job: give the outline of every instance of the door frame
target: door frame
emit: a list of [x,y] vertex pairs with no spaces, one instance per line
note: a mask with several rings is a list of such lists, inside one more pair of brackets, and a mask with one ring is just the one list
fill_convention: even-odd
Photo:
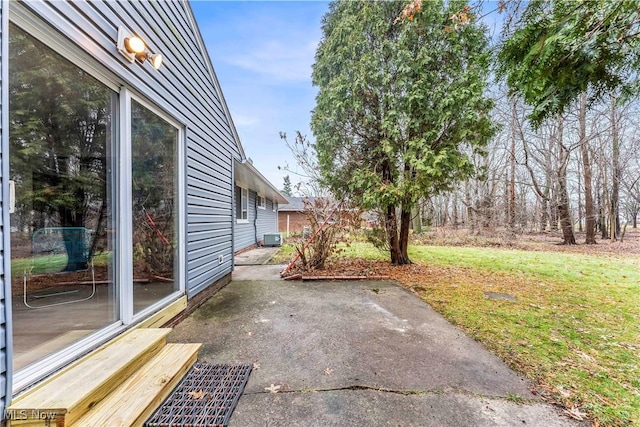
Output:
[[[13,371],[13,328],[11,288],[11,247],[10,216],[7,202],[3,203],[1,220],[4,227],[2,265],[4,273],[5,334],[6,358],[5,405],[9,406],[12,396],[24,390],[118,335],[186,294],[186,183],[186,125],[182,123],[140,94],[127,87],[126,83],[93,58],[90,54],[58,31],[19,2],[3,1],[1,9],[1,47],[2,68],[1,97],[2,113],[1,124],[4,131],[1,136],[2,160],[0,177],[7,180],[10,175],[9,128],[8,62],[9,58],[9,22],[13,23],[95,78],[116,93],[119,98],[112,118],[117,121],[112,143],[115,148],[113,171],[115,177],[113,195],[117,213],[114,219],[116,231],[114,258],[114,289],[116,313],[116,320],[84,338],[17,371]],[[131,100],[138,102],[160,116],[178,129],[176,200],[178,208],[178,232],[177,269],[174,276],[180,285],[176,291],[134,315],[133,310],[133,281],[131,187]],[[2,185],[2,200],[9,201],[8,185]]]

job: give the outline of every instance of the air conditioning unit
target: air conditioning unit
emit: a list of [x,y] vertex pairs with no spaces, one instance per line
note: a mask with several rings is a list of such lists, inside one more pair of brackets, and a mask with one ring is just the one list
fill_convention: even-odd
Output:
[[264,246],[270,247],[281,246],[282,242],[282,237],[281,233],[271,233],[269,234],[264,234],[263,240]]

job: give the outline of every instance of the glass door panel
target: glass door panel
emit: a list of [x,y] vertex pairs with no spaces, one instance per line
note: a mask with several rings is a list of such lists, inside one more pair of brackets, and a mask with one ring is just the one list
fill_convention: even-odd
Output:
[[75,65],[12,23],[9,29],[9,92],[10,184],[15,197],[10,226],[12,294],[13,298],[14,369],[18,370],[68,345],[117,320],[113,278],[115,225],[113,218],[113,123],[117,94]]
[[133,245],[133,308],[135,314],[179,290],[177,279],[178,220],[178,181],[177,168],[179,130],[156,114],[136,101],[132,101],[131,108],[132,205]]

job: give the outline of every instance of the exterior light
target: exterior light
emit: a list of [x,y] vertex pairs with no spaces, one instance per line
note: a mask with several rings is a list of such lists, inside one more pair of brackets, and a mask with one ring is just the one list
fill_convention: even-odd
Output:
[[142,39],[136,36],[132,36],[134,37],[125,38],[124,43],[125,49],[130,53],[136,54],[144,52],[146,47]]
[[148,54],[147,56],[151,63],[154,69],[158,70],[162,65],[163,63],[163,58],[162,54],[158,53],[154,54]]
[[117,47],[118,51],[130,62],[134,62],[136,58],[136,54],[144,51],[146,46],[143,41],[140,37],[136,36],[123,27],[121,26],[118,30],[118,34]]
[[142,39],[121,26],[118,30],[117,50],[130,62],[138,61],[139,63],[143,63],[148,59],[151,63],[153,67],[157,70],[162,66],[163,58],[160,53],[151,53]]
[[140,63],[144,63],[148,59],[152,65],[154,69],[158,70],[162,66],[163,58],[161,54],[153,54],[147,50],[141,53],[135,54],[135,59]]

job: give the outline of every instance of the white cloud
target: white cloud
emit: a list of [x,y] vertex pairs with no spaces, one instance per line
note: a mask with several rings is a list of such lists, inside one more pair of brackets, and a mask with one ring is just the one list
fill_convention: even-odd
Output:
[[273,79],[278,82],[299,82],[310,81],[312,66],[317,45],[317,41],[307,42],[301,45],[297,43],[288,43],[278,40],[270,40],[241,53],[237,52],[231,56],[224,58],[225,62],[263,76]]
[[238,127],[252,127],[260,124],[260,119],[255,115],[234,114],[233,117],[234,124]]

